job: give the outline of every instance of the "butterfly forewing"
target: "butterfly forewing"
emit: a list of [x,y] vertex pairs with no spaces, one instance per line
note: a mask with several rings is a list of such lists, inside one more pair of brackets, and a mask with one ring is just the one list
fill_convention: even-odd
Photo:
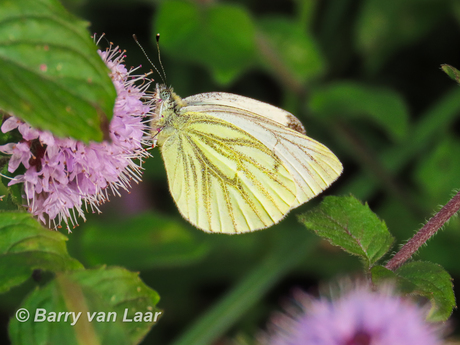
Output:
[[184,99],[184,102],[190,105],[211,105],[226,106],[229,110],[233,109],[233,112],[245,111],[261,115],[266,118],[268,118],[284,126],[295,130],[302,134],[306,134],[305,130],[301,122],[294,116],[290,113],[282,109],[263,102],[262,102],[246,97],[229,93],[221,92],[209,92],[190,96]]
[[197,227],[210,232],[239,233],[265,228],[280,221],[296,201],[297,187],[292,175],[281,159],[262,142],[246,131],[233,124],[205,112],[188,111],[184,107],[180,114],[180,126],[174,126],[174,121],[169,125],[177,129],[163,141],[162,152],[165,163],[171,193],[182,215]]

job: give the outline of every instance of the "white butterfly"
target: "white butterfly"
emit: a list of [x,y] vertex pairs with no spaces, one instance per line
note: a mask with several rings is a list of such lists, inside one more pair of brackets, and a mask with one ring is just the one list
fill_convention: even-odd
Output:
[[245,97],[227,93],[216,92],[199,94],[182,99],[165,85],[157,85],[155,97],[157,102],[152,128],[165,163],[170,191],[183,217],[198,228],[208,232],[218,232],[231,234],[263,229],[279,222],[287,213],[320,193],[339,177],[343,168],[336,156],[324,145],[306,136],[304,128],[298,119],[288,112],[268,104]]

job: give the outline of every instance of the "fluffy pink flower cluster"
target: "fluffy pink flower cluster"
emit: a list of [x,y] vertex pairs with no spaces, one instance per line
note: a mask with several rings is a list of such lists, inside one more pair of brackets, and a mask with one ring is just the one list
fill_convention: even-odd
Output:
[[17,128],[22,137],[21,141],[0,146],[0,151],[11,155],[7,171],[14,173],[21,163],[26,169],[25,174],[17,175],[8,184],[24,183],[24,196],[27,201],[29,211],[50,228],[57,227],[64,221],[70,231],[69,225],[76,226],[78,216],[85,219],[83,208],[89,205],[92,211],[99,211],[98,206],[109,198],[108,190],[119,195],[119,188],[128,189],[131,181],[140,181],[142,159],[149,155],[142,146],[149,144],[148,123],[152,109],[152,104],[143,100],[150,81],[144,82],[143,87],[135,86],[137,81],[144,80],[145,76],[131,75],[134,70],[128,71],[123,64],[124,54],[119,48],[111,46],[108,50],[98,52],[111,71],[111,76],[117,92],[117,97],[109,130],[111,142],[85,144],[70,138],[56,138],[50,132],[37,130],[15,117],[8,118],[1,127],[2,132],[7,132]]
[[408,300],[392,294],[391,289],[374,291],[370,287],[358,286],[334,301],[324,299],[320,300],[315,300],[301,291],[297,291],[295,298],[297,304],[287,308],[287,314],[278,315],[274,317],[270,326],[270,334],[263,335],[260,340],[262,344],[275,345],[403,345],[411,344],[424,345],[438,345],[442,343],[433,326],[425,321],[425,310]]

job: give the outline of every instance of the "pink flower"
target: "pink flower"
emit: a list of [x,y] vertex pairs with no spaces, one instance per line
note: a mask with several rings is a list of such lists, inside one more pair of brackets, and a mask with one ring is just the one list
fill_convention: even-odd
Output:
[[0,145],[0,151],[4,153],[11,154],[12,156],[10,159],[8,167],[8,172],[14,172],[18,168],[21,163],[27,168],[31,167],[30,166],[29,161],[32,157],[32,154],[30,150],[29,144],[26,142],[20,142],[18,143],[9,143],[5,145]]
[[[0,151],[11,155],[7,171],[13,173],[21,164],[28,170],[23,174],[14,176],[9,184],[24,183],[24,197],[25,197],[29,211],[41,221],[51,228],[59,226],[63,220],[70,232],[70,225],[78,225],[77,216],[85,219],[83,208],[89,205],[93,212],[98,210],[99,205],[108,200],[110,192],[119,195],[118,188],[129,189],[131,181],[139,182],[141,178],[142,160],[149,155],[142,146],[149,145],[150,137],[147,122],[153,109],[152,104],[143,100],[147,98],[145,92],[150,83],[144,76],[131,75],[135,70],[128,71],[123,64],[124,53],[117,47],[110,46],[108,50],[98,52],[111,71],[111,76],[117,92],[114,114],[109,127],[111,142],[85,144],[70,138],[56,138],[49,132],[35,129],[15,117],[8,118],[0,128],[4,133],[17,128],[23,139],[17,143],[9,143],[0,147]],[[136,81],[144,81],[142,88],[136,85]]]
[[433,326],[425,321],[425,309],[419,307],[408,299],[392,294],[390,289],[374,291],[368,286],[361,285],[333,301],[323,299],[315,300],[299,290],[295,294],[296,305],[289,307],[288,313],[274,317],[270,326],[270,333],[262,336],[261,343],[272,345],[404,345],[410,344],[425,345],[437,345],[442,343]]

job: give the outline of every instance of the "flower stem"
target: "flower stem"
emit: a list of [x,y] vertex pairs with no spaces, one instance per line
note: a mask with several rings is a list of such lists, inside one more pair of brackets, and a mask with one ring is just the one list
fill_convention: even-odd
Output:
[[401,266],[406,261],[432,236],[460,209],[460,192],[458,192],[446,205],[423,226],[393,257],[386,265],[386,269],[394,270]]

